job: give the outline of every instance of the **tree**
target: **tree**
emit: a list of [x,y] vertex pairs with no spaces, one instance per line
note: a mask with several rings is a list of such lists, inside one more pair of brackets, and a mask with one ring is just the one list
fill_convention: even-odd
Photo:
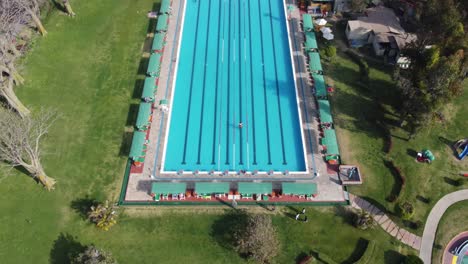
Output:
[[46,1],[44,0],[6,0],[9,1],[15,1],[16,3],[26,15],[30,17],[30,18],[34,23],[41,34],[41,35],[46,36],[47,32],[41,21],[40,16],[40,6]]
[[362,230],[366,230],[375,226],[375,222],[371,214],[361,209],[362,210],[357,211],[355,215],[354,223],[355,227],[356,227]]
[[63,0],[63,5],[65,9],[66,10],[68,15],[72,17],[76,16],[76,15],[73,11],[71,5],[70,6],[69,0]]
[[351,10],[354,12],[361,12],[365,10],[367,6],[367,0],[351,0]]
[[236,247],[235,247],[240,254],[245,255],[260,263],[269,263],[272,258],[276,255],[279,249],[279,243],[277,237],[276,230],[273,226],[270,217],[263,215],[249,215],[245,226],[237,231],[234,236],[236,240]]
[[114,206],[110,206],[108,201],[107,200],[104,204],[100,204],[96,206],[91,206],[90,211],[88,214],[88,218],[89,218],[91,222],[95,223],[97,227],[106,231],[110,229],[111,227],[117,223],[116,218],[116,214]]
[[73,259],[72,258],[71,264],[117,264],[117,263],[113,258],[111,254],[101,249],[97,248],[93,245],[86,247],[85,251],[79,254]]
[[29,115],[21,118],[9,108],[2,108],[0,110],[0,160],[12,167],[20,166],[27,170],[33,178],[39,182],[48,190],[53,190],[56,182],[53,178],[47,176],[41,163],[41,154],[40,143],[43,138],[48,132],[51,126],[57,118],[55,112],[42,109],[37,115]]
[[403,220],[409,220],[413,217],[414,213],[414,206],[410,203],[406,201],[400,204],[399,205],[400,214]]

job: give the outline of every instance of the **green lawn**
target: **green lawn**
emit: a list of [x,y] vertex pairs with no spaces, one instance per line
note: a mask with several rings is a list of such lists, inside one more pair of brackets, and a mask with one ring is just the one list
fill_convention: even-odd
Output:
[[[56,109],[61,116],[44,142],[43,165],[50,176],[58,180],[55,192],[47,192],[19,170],[13,170],[10,177],[2,178],[0,190],[4,198],[0,202],[0,258],[2,263],[66,263],[67,254],[78,249],[84,244],[92,243],[113,253],[120,263],[241,263],[246,262],[231,251],[217,243],[212,234],[213,228],[224,224],[225,218],[220,210],[150,208],[142,210],[130,209],[122,210],[118,225],[107,232],[100,231],[83,219],[78,209],[87,204],[88,199],[101,201],[108,199],[115,201],[119,193],[124,170],[135,106],[140,88],[139,75],[141,51],[149,23],[145,13],[153,7],[153,0],[102,0],[98,1],[72,1],[77,17],[72,19],[54,11],[45,23],[49,33],[47,37],[38,39],[33,49],[25,60],[22,72],[27,80],[25,85],[17,89],[19,98],[35,112],[42,106]],[[294,221],[280,213],[272,215],[283,246],[276,263],[291,263],[301,252],[316,251],[332,256],[337,261],[352,260],[359,250],[355,250],[360,238],[377,240],[379,249],[375,254],[375,263],[389,263],[412,250],[402,246],[377,227],[374,231],[361,232],[352,227],[331,208],[323,209],[308,209],[310,221],[306,224]],[[6,174],[7,170],[1,170],[2,177]]]
[[433,254],[432,259],[433,263],[441,263],[441,261],[445,248],[450,241],[452,239],[461,232],[468,231],[467,227],[468,225],[468,213],[466,209],[468,206],[468,201],[462,201],[453,205],[447,209],[440,222],[437,230],[436,237],[433,250]]
[[[468,123],[468,110],[465,106],[468,96],[467,92],[445,107],[444,113],[448,121],[444,123],[437,123],[430,125],[419,132],[414,139],[409,139],[408,132],[396,126],[398,119],[394,106],[398,104],[398,97],[391,76],[392,69],[372,61],[368,61],[370,67],[369,84],[370,89],[366,89],[359,85],[359,66],[342,52],[338,52],[336,60],[332,63],[326,63],[326,75],[337,90],[331,98],[332,105],[343,162],[349,164],[358,164],[364,176],[364,182],[362,186],[351,187],[349,191],[366,198],[391,213],[395,212],[395,206],[400,201],[409,200],[415,207],[416,211],[412,221],[424,223],[429,212],[437,200],[445,194],[468,186],[467,181],[461,180],[458,187],[456,180],[462,178],[457,174],[462,170],[468,170],[468,159],[458,162],[449,146],[456,140],[467,137]],[[390,202],[386,199],[393,193],[394,188],[399,189],[397,185],[398,179],[385,164],[384,160],[393,160],[394,164],[400,169],[406,180],[397,202]],[[431,164],[420,164],[415,162],[415,152],[428,147],[436,156],[436,160]],[[386,144],[384,131],[378,122],[383,122],[387,124],[391,132],[393,144],[390,154],[385,153]],[[414,232],[421,234],[424,226],[420,225]]]

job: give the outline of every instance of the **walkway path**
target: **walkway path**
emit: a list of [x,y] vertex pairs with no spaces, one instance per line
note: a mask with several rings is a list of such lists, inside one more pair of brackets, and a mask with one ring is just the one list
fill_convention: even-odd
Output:
[[367,201],[359,197],[352,194],[349,194],[350,201],[353,208],[365,210],[371,214],[376,222],[388,233],[403,243],[410,246],[415,249],[419,250],[421,243],[421,237],[418,236],[404,229],[399,227],[384,213],[379,209]]
[[459,190],[446,195],[440,199],[432,209],[427,219],[424,230],[423,234],[421,247],[419,257],[427,264],[431,264],[432,253],[432,249],[438,225],[441,218],[447,209],[447,208],[456,203],[463,200],[468,200],[468,190]]

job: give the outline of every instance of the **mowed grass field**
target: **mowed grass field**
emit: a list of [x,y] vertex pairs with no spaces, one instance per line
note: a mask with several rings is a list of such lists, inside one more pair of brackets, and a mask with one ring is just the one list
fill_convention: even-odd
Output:
[[441,263],[444,251],[449,242],[457,235],[462,232],[468,231],[468,213],[466,209],[468,205],[468,201],[463,201],[455,204],[449,207],[443,216],[439,224],[436,235],[433,251],[432,259],[433,263]]
[[[395,107],[399,102],[399,97],[391,77],[393,69],[373,60],[367,60],[370,68],[369,77],[369,85],[367,89],[360,84],[360,73],[358,64],[340,50],[333,63],[326,63],[326,74],[328,80],[335,88],[335,92],[331,97],[332,108],[343,162],[347,164],[355,164],[359,165],[363,175],[364,185],[351,187],[349,191],[363,197],[391,213],[395,213],[397,204],[404,201],[410,201],[416,210],[412,222],[420,222],[419,227],[411,230],[421,235],[428,212],[443,195],[467,187],[468,181],[459,175],[460,171],[468,171],[468,158],[460,161],[456,158],[451,147],[454,142],[460,139],[468,137],[468,109],[466,105],[468,98],[468,81],[464,82],[465,92],[443,108],[442,112],[446,118],[445,122],[436,121],[420,130],[415,137],[410,139],[408,132],[398,126],[398,115]],[[416,152],[429,149],[436,155],[436,160],[431,164],[420,164],[415,161]],[[400,187],[397,177],[388,166],[385,161],[392,161],[400,170],[405,178],[405,186]],[[386,124],[390,131],[393,143],[389,154],[386,153],[387,145],[385,132],[379,124]],[[390,202],[388,198],[393,194],[398,193],[396,201]],[[343,37],[338,26],[338,36]]]
[[[57,180],[56,191],[47,192],[19,170],[1,170],[0,192],[4,198],[0,200],[0,263],[68,263],[68,255],[91,243],[112,253],[119,263],[240,263],[247,262],[231,250],[222,246],[216,239],[216,232],[225,226],[225,208],[195,208],[183,209],[171,208],[119,209],[119,223],[108,232],[100,231],[84,219],[83,207],[90,200],[103,201],[107,199],[115,202],[120,190],[131,134],[135,108],[141,88],[141,72],[146,66],[141,61],[142,48],[148,29],[147,11],[153,8],[154,2],[149,0],[72,1],[77,17],[72,19],[54,11],[44,23],[49,33],[47,37],[37,39],[33,49],[24,60],[21,70],[26,80],[26,84],[16,89],[20,98],[32,111],[37,111],[42,107],[56,109],[60,116],[43,143],[44,151],[43,164],[47,173]],[[299,254],[314,251],[329,255],[338,262],[355,260],[362,253],[361,240],[376,240],[379,248],[375,252],[375,263],[398,263],[402,255],[413,251],[395,241],[379,228],[369,231],[359,231],[350,225],[349,219],[340,215],[335,208],[308,208],[309,223],[296,222],[285,214],[293,209],[279,208],[277,213],[271,215],[283,246],[275,263],[292,263]],[[258,213],[263,213],[263,209],[251,208]]]

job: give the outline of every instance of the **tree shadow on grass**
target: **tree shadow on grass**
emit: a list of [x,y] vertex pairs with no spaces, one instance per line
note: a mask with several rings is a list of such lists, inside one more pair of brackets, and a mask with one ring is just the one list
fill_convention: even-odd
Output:
[[59,0],[51,0],[50,2],[53,4],[56,9],[66,14],[68,14],[64,6],[57,1]]
[[122,135],[122,141],[119,152],[119,156],[127,157],[129,155],[132,141],[133,137],[133,133],[128,131],[125,131]]
[[72,201],[70,206],[71,206],[72,209],[79,214],[81,218],[85,220],[88,216],[88,212],[90,211],[91,206],[96,206],[98,203],[98,201],[87,196],[84,198],[80,198]]
[[405,258],[405,256],[396,251],[392,250],[388,250],[390,251],[385,251],[384,256],[384,263],[387,264],[399,264],[403,262]]
[[75,237],[67,233],[60,233],[59,237],[55,240],[51,251],[50,252],[50,264],[70,264],[72,259],[85,250],[85,246],[78,242]]
[[343,262],[341,263],[344,264],[351,264],[357,262],[364,254],[367,249],[369,242],[368,240],[361,238],[359,238],[359,239],[355,247],[355,248],[350,257]]
[[226,210],[226,213],[216,220],[214,222],[212,225],[210,234],[219,245],[223,247],[229,249],[233,249],[236,244],[235,232],[236,233],[246,227],[248,217],[247,213],[241,210]]
[[346,223],[352,226],[354,226],[354,219],[355,215],[352,210],[347,208],[348,207],[340,206],[334,206],[334,210],[336,215],[340,216],[344,221]]

